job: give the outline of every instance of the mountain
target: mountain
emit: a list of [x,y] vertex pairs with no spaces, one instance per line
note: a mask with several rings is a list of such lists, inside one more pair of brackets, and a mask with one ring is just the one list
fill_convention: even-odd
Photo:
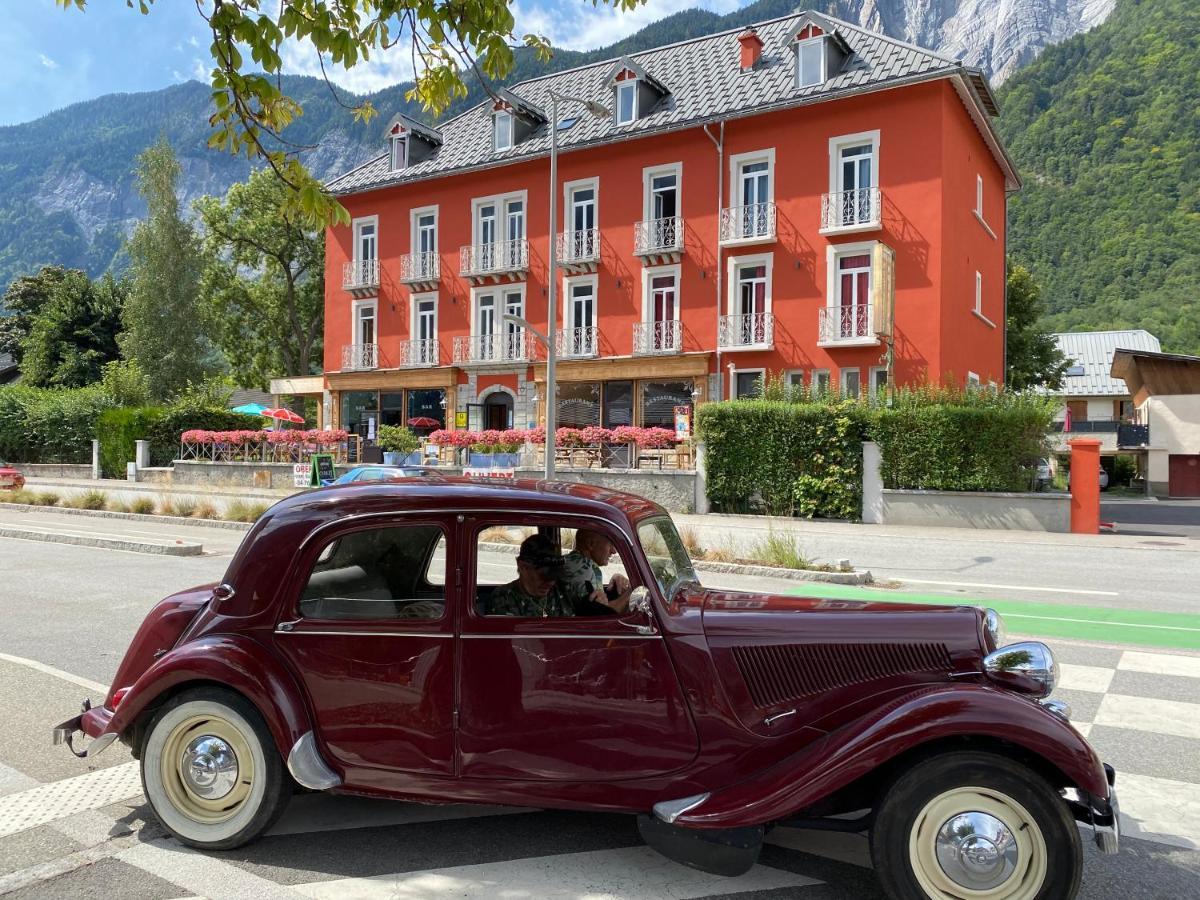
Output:
[[[0,289],[17,276],[51,261],[97,274],[122,265],[122,240],[145,210],[133,181],[136,154],[165,133],[182,161],[182,198],[186,204],[205,194],[221,194],[249,173],[248,162],[208,149],[209,88],[197,82],[188,82],[156,91],[106,96],[67,107],[32,122],[0,128]],[[806,5],[980,66],[1001,80],[1048,46],[1105,19],[1116,0],[817,0]],[[396,85],[364,98],[340,91],[346,101],[370,99],[382,115],[369,126],[355,124],[320,79],[287,76],[283,88],[303,104],[305,113],[286,133],[290,141],[315,148],[304,153],[309,169],[322,178],[347,170],[380,151],[382,126],[395,112],[420,113],[403,99],[408,85]],[[606,48],[585,53],[559,50],[548,64],[539,63],[528,52],[519,52],[512,81],[784,15],[797,8],[798,0],[759,0],[724,17],[694,8],[671,15]],[[450,113],[479,101],[483,93],[477,86]]]
[[998,124],[1025,180],[1025,188],[1010,200],[1010,254],[1030,268],[1042,286],[1049,313],[1045,324],[1053,331],[1144,328],[1157,335],[1166,352],[1200,353],[1200,20],[1200,5],[1193,0],[1119,0],[1110,18],[1100,27],[1046,51],[1037,61],[1011,79],[998,94],[1003,109]]

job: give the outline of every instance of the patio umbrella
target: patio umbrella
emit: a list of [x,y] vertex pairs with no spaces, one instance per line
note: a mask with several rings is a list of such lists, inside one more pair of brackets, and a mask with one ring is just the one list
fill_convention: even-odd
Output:
[[267,407],[259,403],[251,402],[232,408],[231,412],[241,413],[251,415],[260,415],[264,413]]
[[305,422],[304,418],[293,412],[285,408],[280,408],[276,409],[265,409],[259,415],[282,422],[301,424]]
[[441,428],[440,422],[430,417],[414,417],[407,420],[407,425],[411,427],[420,428]]

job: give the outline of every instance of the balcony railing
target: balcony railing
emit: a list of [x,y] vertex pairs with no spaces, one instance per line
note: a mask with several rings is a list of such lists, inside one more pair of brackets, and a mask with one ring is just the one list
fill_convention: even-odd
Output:
[[776,208],[773,201],[742,206],[726,208],[721,211],[720,238],[721,243],[749,243],[774,240],[776,233]]
[[400,366],[405,367],[434,367],[440,364],[441,347],[439,339],[410,339],[400,343]]
[[635,323],[633,327],[633,354],[644,355],[678,353],[682,345],[682,323],[678,320]]
[[528,349],[528,342],[523,331],[483,335],[461,336],[455,338],[453,350],[454,363],[460,365],[482,365],[524,362],[529,360]]
[[439,255],[435,252],[405,253],[401,258],[400,262],[401,282],[406,283],[428,283],[438,281],[440,273]]
[[598,330],[596,326],[585,326],[566,329],[559,332],[557,338],[557,349],[558,355],[564,358],[587,358],[596,356],[598,351]]
[[877,340],[873,330],[872,306],[868,304],[822,307],[819,313],[819,344],[856,344],[873,343]]
[[637,222],[635,226],[635,244],[634,251],[636,255],[646,255],[676,253],[682,251],[684,230],[682,217],[668,217],[657,219]]
[[822,194],[822,232],[845,230],[866,230],[880,225],[881,197],[879,188],[863,188],[854,190]]
[[362,344],[344,345],[342,349],[342,371],[354,371],[371,370],[378,367],[378,344]]
[[[1084,433],[1095,434],[1118,433],[1121,423],[1116,419],[1109,417],[1094,417],[1085,419],[1073,418],[1070,427],[1071,433]],[[1065,421],[1057,421],[1052,424],[1052,431],[1060,432],[1064,430]]]
[[379,261],[374,259],[355,260],[344,263],[343,270],[343,288],[347,290],[373,288],[379,286]]
[[1117,430],[1117,443],[1119,447],[1144,447],[1150,444],[1150,424],[1141,424],[1121,422]]
[[719,346],[723,349],[756,348],[770,348],[773,343],[774,318],[772,313],[755,313],[720,317],[718,335]]
[[528,243],[526,239],[520,239],[484,244],[463,246],[460,250],[460,274],[466,277],[473,277],[503,274],[528,270]]
[[595,262],[599,260],[600,252],[600,233],[598,229],[585,229],[559,234],[557,238],[557,256],[560,264],[568,266]]

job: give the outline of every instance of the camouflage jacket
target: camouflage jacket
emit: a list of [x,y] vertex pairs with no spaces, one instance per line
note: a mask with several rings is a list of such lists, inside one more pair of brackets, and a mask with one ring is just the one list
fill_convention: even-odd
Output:
[[562,617],[575,615],[573,605],[565,600],[557,588],[551,590],[549,594],[540,598],[529,595],[521,587],[518,579],[494,589],[488,601],[486,615],[497,616],[542,617]]

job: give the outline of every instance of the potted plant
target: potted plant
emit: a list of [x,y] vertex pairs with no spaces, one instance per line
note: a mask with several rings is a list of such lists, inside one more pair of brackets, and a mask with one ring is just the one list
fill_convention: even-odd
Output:
[[[406,427],[401,426],[381,425],[378,430],[377,437],[377,442],[383,453],[385,465],[399,465],[419,463],[420,439]],[[410,459],[414,455],[418,457],[415,461]]]

